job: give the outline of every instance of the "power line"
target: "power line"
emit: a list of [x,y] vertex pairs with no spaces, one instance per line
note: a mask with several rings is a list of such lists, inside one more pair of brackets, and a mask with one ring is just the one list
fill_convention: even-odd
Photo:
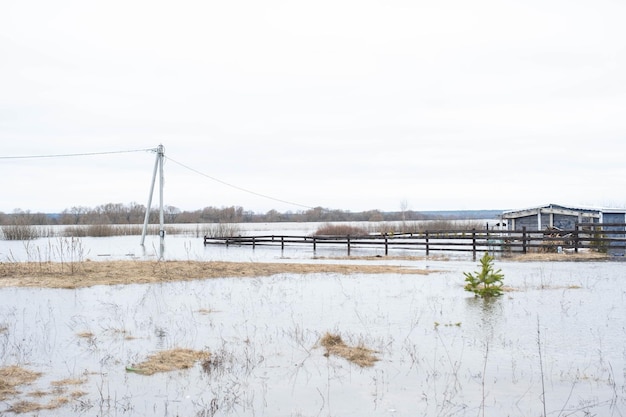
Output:
[[166,159],[184,168],[197,174],[210,179],[214,181],[235,189],[251,194],[275,201],[287,204],[301,207],[309,209],[314,209],[314,207],[309,206],[277,198],[253,191],[236,185],[231,184],[202,172],[182,163],[175,160],[167,156],[165,156]]
[[131,153],[138,152],[143,152],[156,151],[156,148],[149,148],[147,149],[124,150],[120,151],[97,152],[83,153],[77,153],[57,154],[35,155],[9,156],[0,156],[0,160],[21,159],[31,159],[54,158],[74,157],[89,156],[107,155],[114,154]]
[[[36,159],[55,158],[77,157],[106,155],[117,154],[141,152],[157,152],[159,148],[147,148],[145,149],[141,149],[99,152],[75,153],[55,154],[33,155],[5,156],[0,156],[0,160]],[[166,156],[165,157],[166,159],[184,168],[197,174],[232,188],[251,194],[264,198],[290,205],[297,206],[309,209],[314,209],[314,207],[309,206],[274,197],[247,189],[227,182],[214,177],[200,171]]]

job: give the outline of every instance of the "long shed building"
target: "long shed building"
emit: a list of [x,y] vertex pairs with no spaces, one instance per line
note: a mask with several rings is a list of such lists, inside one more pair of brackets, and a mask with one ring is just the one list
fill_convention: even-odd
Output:
[[501,223],[506,224],[506,229],[511,230],[545,230],[549,228],[557,228],[563,230],[575,230],[577,223],[602,224],[602,231],[611,231],[610,236],[617,241],[609,243],[608,252],[613,255],[625,256],[624,243],[618,240],[626,238],[626,208],[582,208],[553,204],[539,206],[523,209],[506,211],[501,214]]
[[505,221],[509,230],[520,230],[524,228],[532,230],[543,230],[554,227],[561,229],[566,229],[570,230],[575,228],[576,223],[598,223],[602,217],[602,211],[599,209],[569,207],[555,204],[548,204],[541,206],[517,210],[506,211],[501,216],[502,220]]

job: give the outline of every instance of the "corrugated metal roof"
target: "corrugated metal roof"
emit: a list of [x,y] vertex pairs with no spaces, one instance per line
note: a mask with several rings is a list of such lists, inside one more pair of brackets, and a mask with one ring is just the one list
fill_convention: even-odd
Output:
[[547,204],[519,209],[503,211],[503,214],[509,214],[531,210],[544,209],[542,208],[548,209],[552,208],[556,209],[560,209],[576,211],[581,212],[602,212],[608,210],[606,209],[591,207],[584,207],[568,205],[551,203]]

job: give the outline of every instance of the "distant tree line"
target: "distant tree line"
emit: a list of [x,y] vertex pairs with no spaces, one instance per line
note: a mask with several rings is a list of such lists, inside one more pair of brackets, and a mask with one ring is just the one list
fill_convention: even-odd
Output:
[[[257,222],[324,222],[347,221],[407,221],[445,218],[441,216],[424,214],[415,211],[407,210],[395,212],[383,212],[379,210],[371,210],[360,212],[354,212],[339,210],[334,210],[318,207],[296,212],[280,212],[272,210],[262,214],[246,210],[241,206],[219,207],[206,207],[202,209],[191,211],[183,211],[173,206],[164,206],[164,219],[166,223],[234,223]],[[129,204],[109,203],[92,208],[80,206],[72,207],[56,214],[44,213],[34,213],[27,210],[16,209],[11,213],[0,212],[0,224],[5,225],[17,224],[32,225],[65,225],[110,224],[143,224],[145,216],[146,206],[134,202]],[[149,223],[159,223],[159,213],[158,209],[151,209]]]

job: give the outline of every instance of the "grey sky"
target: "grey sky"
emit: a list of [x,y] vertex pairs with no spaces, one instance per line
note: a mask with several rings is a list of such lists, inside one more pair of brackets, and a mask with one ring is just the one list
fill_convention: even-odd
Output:
[[[0,7],[0,156],[106,152],[165,146],[165,202],[183,209],[237,205],[260,213],[272,209],[296,211],[316,206],[356,211],[371,209],[398,210],[405,201],[412,210],[512,208],[551,203],[625,207],[626,169],[623,161],[626,144],[626,4],[619,1],[341,1],[111,1],[36,1],[4,2]],[[146,204],[154,158],[150,151],[102,156],[0,161],[2,192],[0,212],[18,208],[44,212],[113,202]],[[291,205],[232,188],[176,164],[181,163],[214,178],[255,192],[299,204]]]

